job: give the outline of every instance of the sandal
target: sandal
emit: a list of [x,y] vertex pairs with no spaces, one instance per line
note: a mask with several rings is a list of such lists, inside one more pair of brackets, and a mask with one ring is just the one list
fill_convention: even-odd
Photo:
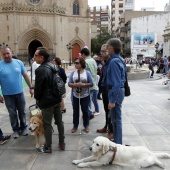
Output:
[[72,128],[71,132],[74,133],[77,131],[77,128]]
[[88,128],[83,129],[84,132],[89,133],[90,129]]

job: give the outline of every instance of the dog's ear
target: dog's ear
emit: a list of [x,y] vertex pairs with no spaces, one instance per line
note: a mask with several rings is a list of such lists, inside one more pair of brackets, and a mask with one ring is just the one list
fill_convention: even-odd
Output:
[[36,116],[41,120],[43,119],[41,112],[37,112]]
[[109,150],[109,146],[107,144],[103,144],[102,153],[104,154]]

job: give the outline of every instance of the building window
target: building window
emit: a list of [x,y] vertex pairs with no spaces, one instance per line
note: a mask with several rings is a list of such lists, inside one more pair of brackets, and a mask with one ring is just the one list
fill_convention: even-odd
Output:
[[123,8],[123,3],[119,3],[119,8]]
[[79,5],[78,0],[75,0],[73,4],[73,15],[79,15]]

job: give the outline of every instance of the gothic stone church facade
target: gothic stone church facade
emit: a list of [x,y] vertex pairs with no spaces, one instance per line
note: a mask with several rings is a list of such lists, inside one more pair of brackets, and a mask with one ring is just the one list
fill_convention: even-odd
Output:
[[[32,58],[37,47],[42,46],[47,47],[52,55],[59,57],[69,63],[70,56],[72,61],[77,57],[80,50],[84,45],[85,42],[90,48],[90,41],[91,37],[90,32],[91,25],[88,4],[88,0],[0,0],[0,45],[8,45],[12,50],[16,56],[21,57],[30,57]],[[73,49],[70,51],[70,55],[66,45],[70,43],[73,45]]]

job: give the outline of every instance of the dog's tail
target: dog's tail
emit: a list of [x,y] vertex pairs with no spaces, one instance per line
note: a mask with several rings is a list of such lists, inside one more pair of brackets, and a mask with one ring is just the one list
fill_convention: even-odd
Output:
[[166,153],[155,153],[155,155],[159,158],[163,159],[164,158],[169,158],[170,160],[170,154]]

